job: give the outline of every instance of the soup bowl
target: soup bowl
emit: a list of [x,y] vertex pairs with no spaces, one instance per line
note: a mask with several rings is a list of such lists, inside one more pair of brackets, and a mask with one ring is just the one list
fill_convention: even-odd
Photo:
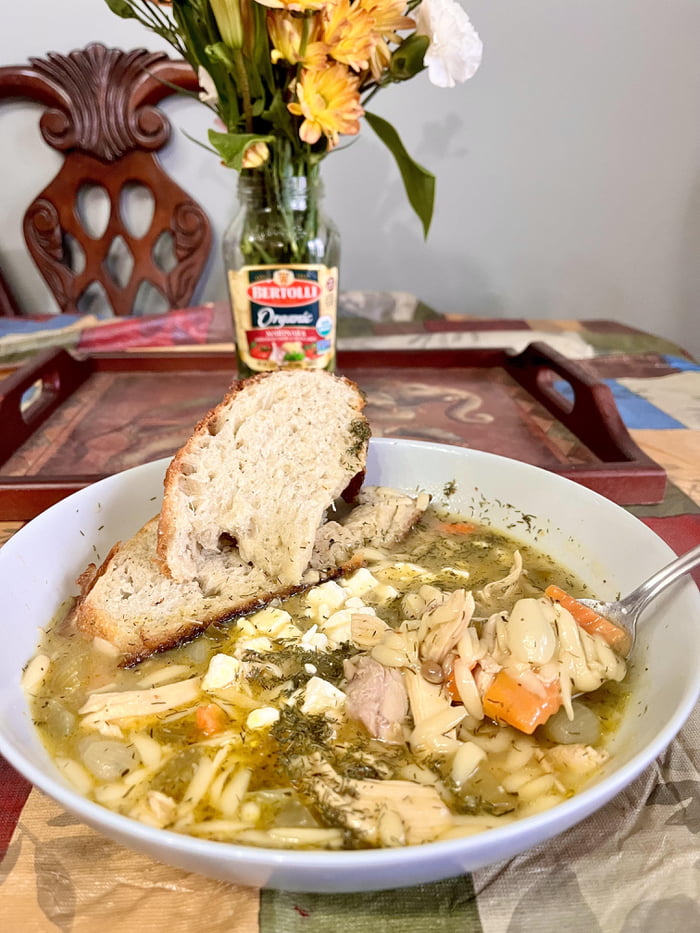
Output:
[[[631,667],[631,695],[620,727],[610,744],[611,757],[590,784],[569,800],[543,812],[470,837],[415,846],[359,851],[303,851],[268,849],[204,840],[150,827],[110,811],[81,796],[59,774],[36,733],[20,682],[23,668],[36,650],[40,630],[53,618],[64,601],[76,592],[75,579],[89,562],[102,560],[116,541],[130,536],[158,510],[166,461],[158,461],[109,477],[59,502],[22,528],[0,551],[0,591],[2,595],[2,651],[0,655],[0,752],[24,777],[88,825],[124,845],[172,865],[224,881],[298,891],[341,892],[384,889],[434,881],[487,866],[546,841],[592,814],[634,780],[670,743],[690,713],[700,691],[700,594],[690,579],[679,582],[646,611],[641,623]],[[410,493],[425,490],[452,512],[473,517],[539,548],[576,574],[602,599],[628,591],[674,556],[669,547],[637,518],[589,489],[544,470],[517,461],[469,449],[407,440],[374,439],[370,444],[366,483],[396,487]]]

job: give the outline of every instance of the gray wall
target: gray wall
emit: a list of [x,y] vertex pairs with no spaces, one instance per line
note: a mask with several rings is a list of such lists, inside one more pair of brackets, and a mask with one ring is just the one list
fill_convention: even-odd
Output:
[[[464,4],[486,47],[482,68],[470,82],[452,90],[434,88],[424,75],[375,97],[374,109],[395,124],[410,152],[438,176],[435,220],[427,242],[408,207],[392,160],[366,125],[349,148],[333,153],[325,163],[327,207],[343,233],[342,288],[408,290],[440,310],[474,315],[547,318],[613,318],[665,336],[700,353],[700,0],[516,0],[470,0]],[[57,168],[58,158],[42,149],[34,112],[21,104],[0,105],[0,202],[4,222],[0,231],[0,257],[23,301],[41,310],[49,306],[45,288],[24,254],[21,231],[22,210]],[[0,64],[17,63],[50,50],[66,52],[94,40],[121,47],[163,47],[141,26],[116,19],[100,0],[76,0],[57,6],[47,0],[23,0],[4,21],[0,41]],[[235,205],[235,176],[217,165],[216,159],[177,132],[166,162],[171,173],[203,203],[220,235]],[[204,138],[210,121],[207,109],[182,99],[166,105],[175,127]],[[216,299],[226,294],[217,251],[199,298]]]

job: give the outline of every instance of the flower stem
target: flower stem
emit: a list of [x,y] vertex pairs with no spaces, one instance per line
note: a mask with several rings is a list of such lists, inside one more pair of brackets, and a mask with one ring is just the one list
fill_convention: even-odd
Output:
[[253,133],[253,117],[251,101],[250,88],[243,55],[242,50],[240,48],[232,50],[233,58],[236,69],[242,101],[246,132]]
[[134,17],[145,26],[162,37],[184,58],[192,63],[185,43],[180,35],[176,26],[170,16],[146,0],[131,0],[128,5],[134,13]]
[[362,100],[361,103],[363,107],[371,101],[371,100],[381,88],[381,84],[375,84],[373,88],[369,92]]

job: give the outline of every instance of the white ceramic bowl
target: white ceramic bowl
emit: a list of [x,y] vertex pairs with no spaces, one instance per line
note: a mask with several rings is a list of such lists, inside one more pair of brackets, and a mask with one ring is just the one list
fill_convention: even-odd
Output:
[[[39,629],[50,620],[63,600],[75,592],[74,580],[88,562],[104,557],[114,542],[131,534],[159,508],[165,460],[112,476],[58,503],[28,524],[0,550],[0,592],[2,596],[2,625],[0,661],[0,752],[29,780],[85,822],[111,838],[172,865],[216,878],[251,885],[317,892],[362,891],[411,885],[453,876],[510,857],[552,837],[593,813],[633,780],[669,744],[690,713],[700,691],[700,595],[690,580],[679,583],[645,615],[636,648],[633,698],[615,742],[611,759],[594,783],[578,795],[548,811],[469,838],[400,849],[339,852],[300,852],[259,849],[197,839],[149,827],[115,814],[83,798],[63,781],[37,738],[20,685],[21,670],[36,648]],[[645,525],[618,506],[579,485],[529,465],[469,449],[418,442],[380,439],[371,442],[366,481],[409,490],[425,489],[443,501],[445,486],[455,480],[458,489],[449,501],[453,510],[478,516],[503,529],[515,521],[518,536],[546,550],[592,585],[600,597],[612,597],[631,588],[674,556],[669,548]]]

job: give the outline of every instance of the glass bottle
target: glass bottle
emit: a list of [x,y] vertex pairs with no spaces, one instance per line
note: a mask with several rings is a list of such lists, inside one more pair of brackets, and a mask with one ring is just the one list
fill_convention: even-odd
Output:
[[333,369],[335,364],[340,237],[336,228],[321,210],[322,188],[317,165],[305,167],[305,172],[281,177],[271,169],[244,170],[240,173],[238,186],[239,210],[224,236],[223,251],[233,318],[239,376],[282,368]]

